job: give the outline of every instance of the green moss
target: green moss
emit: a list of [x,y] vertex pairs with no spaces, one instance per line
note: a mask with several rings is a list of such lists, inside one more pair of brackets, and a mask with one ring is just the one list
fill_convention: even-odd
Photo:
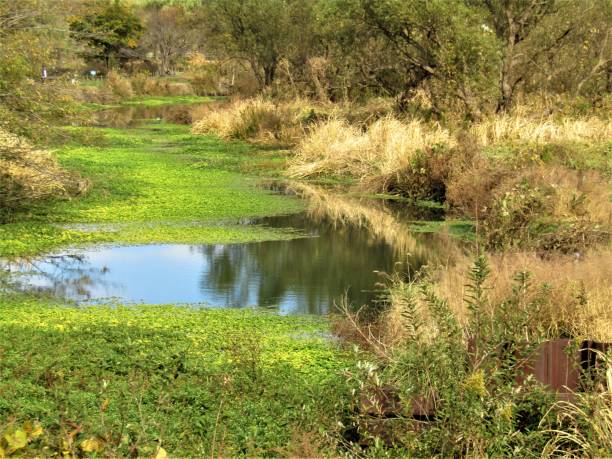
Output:
[[31,224],[10,224],[0,226],[0,257],[16,257],[31,256],[67,246],[78,246],[95,243],[132,244],[165,243],[200,244],[235,243],[288,239],[302,237],[301,233],[288,229],[273,229],[256,226],[222,224],[214,226],[204,226],[196,224],[152,223],[144,225],[140,224],[115,225],[96,225],[89,227],[80,225],[75,228],[63,227],[47,223],[35,223]]
[[[128,456],[137,450],[139,456],[152,456],[159,443],[172,457],[235,456],[267,456],[280,454],[296,435],[334,429],[348,393],[341,372],[349,360],[321,335],[327,332],[325,322],[311,317],[285,317],[246,310],[200,310],[170,306],[99,307],[73,308],[29,297],[0,297],[0,419],[10,419],[19,425],[26,421],[40,421],[43,435],[30,445],[24,454],[28,456],[62,454],[78,455],[80,442],[95,437],[100,441],[99,456]],[[69,431],[74,431],[73,442],[61,444]]]
[[203,103],[220,99],[217,97],[207,97],[191,95],[185,96],[140,96],[121,102],[121,105],[126,106],[136,105],[154,107],[154,106],[171,105],[185,105],[190,104]]

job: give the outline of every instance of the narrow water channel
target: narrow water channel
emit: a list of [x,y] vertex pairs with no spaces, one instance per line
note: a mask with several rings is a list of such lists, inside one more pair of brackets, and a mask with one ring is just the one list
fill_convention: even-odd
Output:
[[81,303],[95,303],[113,301],[150,304],[181,303],[217,307],[245,307],[254,306],[272,308],[284,314],[325,314],[334,310],[334,305],[345,298],[356,307],[377,298],[376,284],[384,280],[383,273],[414,271],[429,261],[436,251],[436,235],[421,234],[413,240],[422,249],[413,254],[399,252],[392,244],[363,227],[348,223],[339,225],[328,219],[313,219],[306,214],[297,215],[263,219],[257,222],[266,226],[301,229],[306,236],[290,240],[237,244],[192,245],[168,244],[129,246],[102,246],[56,253],[34,259],[4,262],[4,268],[20,275],[16,278],[26,290],[33,290],[71,299]]
[[[192,245],[168,244],[125,246],[99,246],[64,251],[26,260],[0,260],[0,267],[10,271],[23,290],[45,292],[83,304],[107,302],[158,304],[187,303],[199,307],[237,308],[254,306],[273,309],[283,314],[326,314],[333,311],[339,302],[346,301],[355,308],[376,299],[386,273],[398,272],[407,275],[444,256],[450,239],[441,235],[413,232],[411,226],[416,219],[441,219],[440,211],[415,211],[402,204],[394,205],[380,201],[355,199],[304,184],[294,184],[288,191],[285,187],[280,191],[295,194],[306,201],[307,210],[299,214],[258,219],[242,223],[268,227],[297,229],[302,237],[289,240],[239,244]],[[156,110],[119,110],[122,124],[129,126],[143,119],[165,119],[185,110],[161,107]],[[106,117],[101,124],[115,124]]]

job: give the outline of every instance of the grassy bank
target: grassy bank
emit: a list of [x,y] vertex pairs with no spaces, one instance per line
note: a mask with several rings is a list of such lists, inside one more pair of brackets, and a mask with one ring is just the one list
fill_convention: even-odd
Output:
[[[197,310],[168,306],[117,308],[97,307],[81,309],[61,306],[51,302],[20,297],[0,300],[0,433],[10,439],[0,444],[6,451],[13,445],[15,454],[27,456],[81,455],[154,457],[160,446],[173,457],[295,455],[311,455],[325,450],[325,438],[320,432],[334,430],[336,421],[341,417],[347,391],[339,371],[348,363],[328,340],[320,336],[327,331],[324,322],[314,318],[288,318],[242,310]],[[25,444],[18,440],[22,434],[27,434]]]
[[414,115],[393,113],[391,106],[354,107],[305,101],[272,101],[259,98],[225,104],[200,113],[192,128],[195,134],[218,134],[221,138],[248,140],[255,142],[282,142],[293,146],[289,161],[288,176],[300,179],[350,182],[356,192],[395,195],[414,200],[434,201],[445,206],[454,218],[479,220],[480,237],[487,247],[494,250],[515,249],[557,250],[570,252],[609,241],[611,216],[610,193],[612,122],[602,115],[579,116],[553,113],[537,107],[518,107],[511,113],[497,114],[469,123],[456,119],[433,121]]
[[94,141],[87,145],[76,143],[61,146],[56,152],[60,162],[66,169],[76,172],[91,182],[91,189],[86,195],[70,200],[57,201],[38,206],[12,223],[0,226],[0,255],[29,255],[67,244],[97,242],[139,243],[158,242],[212,243],[253,241],[290,237],[286,232],[236,225],[239,219],[297,211],[302,207],[298,200],[274,195],[255,187],[255,183],[240,173],[241,169],[257,166],[261,158],[250,145],[224,143],[212,137],[192,136],[186,127],[159,123],[146,125],[135,129],[73,129],[72,134],[82,137],[93,136]]

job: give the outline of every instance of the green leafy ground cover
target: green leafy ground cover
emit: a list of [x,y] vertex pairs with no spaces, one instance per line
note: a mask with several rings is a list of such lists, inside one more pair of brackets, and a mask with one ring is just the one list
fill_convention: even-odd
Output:
[[[150,123],[139,128],[123,129],[80,128],[71,130],[80,139],[88,130],[102,135],[95,145],[71,144],[62,146],[57,153],[62,164],[93,182],[93,186],[86,195],[69,201],[57,201],[34,210],[19,222],[0,226],[0,256],[31,255],[66,245],[97,242],[138,243],[169,242],[200,243],[247,242],[293,237],[294,233],[236,224],[239,219],[299,211],[303,207],[299,200],[273,194],[255,186],[255,182],[237,171],[260,160],[254,147],[238,143],[225,143],[211,136],[191,136],[188,127],[161,123]],[[93,224],[104,223],[121,224],[112,229],[75,229],[71,224]]]
[[[168,306],[129,306],[113,305],[78,308],[60,301],[11,293],[0,284],[0,456],[141,457],[173,457],[293,455],[300,445],[316,443],[315,451],[323,451],[326,432],[333,430],[344,409],[348,392],[341,371],[349,359],[325,336],[328,327],[323,319],[310,317],[285,317],[248,310],[215,310]],[[93,182],[89,193],[69,201],[55,201],[34,209],[13,223],[0,226],[0,256],[34,255],[68,245],[96,243],[229,243],[297,237],[295,232],[238,224],[240,219],[299,211],[303,206],[298,199],[275,195],[260,188],[241,171],[257,168],[262,162],[278,161],[274,153],[258,153],[254,147],[238,143],[224,143],[210,136],[190,136],[188,127],[151,123],[132,129],[73,128],[66,131],[78,139],[94,139],[93,146],[78,140],[58,148],[57,154],[62,164]]]
[[0,435],[37,429],[37,435],[28,434],[26,444],[14,452],[29,456],[78,455],[154,457],[159,445],[173,457],[289,455],[288,445],[305,436],[319,436],[318,431],[331,430],[341,416],[348,392],[340,372],[349,361],[321,334],[327,330],[323,320],[311,317],[285,317],[246,310],[199,310],[169,306],[107,307],[72,308],[59,306],[49,301],[19,297],[5,297],[0,303]]

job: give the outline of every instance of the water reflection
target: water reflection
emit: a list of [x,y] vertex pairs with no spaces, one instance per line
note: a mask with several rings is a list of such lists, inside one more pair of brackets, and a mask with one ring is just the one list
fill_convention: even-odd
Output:
[[[345,294],[353,305],[361,305],[373,299],[375,284],[381,279],[374,271],[392,272],[398,261],[403,261],[406,272],[414,270],[436,258],[446,243],[444,237],[428,234],[415,235],[393,217],[393,213],[363,205],[362,212],[349,213],[346,206],[343,221],[322,212],[318,214],[311,209],[303,214],[263,219],[257,223],[273,227],[300,228],[309,236],[292,240],[242,244],[216,245],[156,245],[117,247],[101,247],[88,250],[25,262],[4,262],[6,268],[22,273],[20,280],[24,288],[42,290],[82,302],[112,297],[124,301],[156,304],[169,303],[200,303],[217,307],[237,307],[256,306],[277,308],[281,313],[290,314],[297,313],[324,314],[332,310],[334,303]],[[361,223],[350,222],[349,215],[360,215]]]
[[192,123],[192,116],[193,110],[201,104],[188,104],[186,105],[137,106],[139,105],[117,107],[109,109],[100,110],[93,113],[93,125],[100,127],[125,128],[140,126],[145,122],[156,121],[178,124],[188,125]]

